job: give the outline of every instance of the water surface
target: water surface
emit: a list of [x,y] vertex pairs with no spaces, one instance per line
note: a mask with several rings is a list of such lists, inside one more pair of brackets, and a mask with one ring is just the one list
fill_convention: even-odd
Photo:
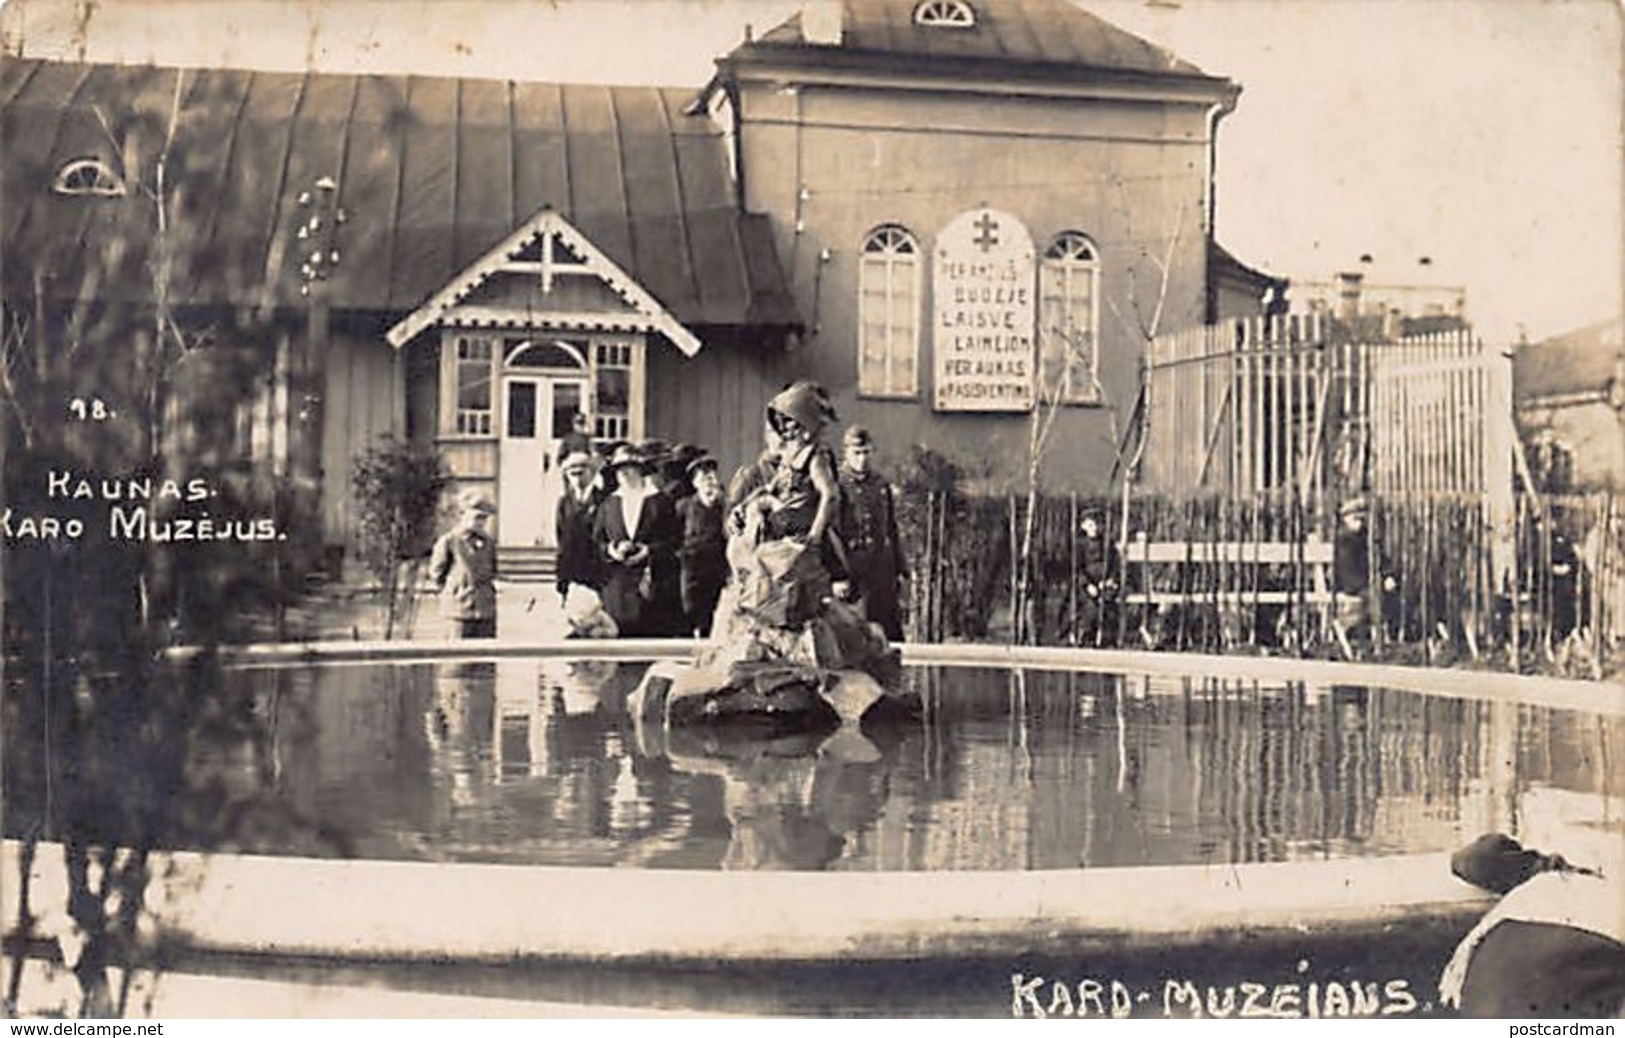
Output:
[[1617,839],[1625,809],[1625,780],[1607,762],[1625,759],[1625,724],[1597,715],[1377,689],[1002,669],[911,668],[906,678],[924,705],[919,717],[837,733],[764,739],[701,732],[662,737],[635,729],[623,706],[643,667],[623,662],[508,660],[260,669],[230,673],[224,698],[237,722],[190,740],[177,780],[186,794],[157,802],[150,784],[115,785],[91,812],[65,816],[42,783],[25,779],[46,748],[8,725],[8,836],[37,825],[46,835],[159,810],[163,846],[381,859],[700,869],[975,870],[1252,862],[1450,850],[1489,828],[1519,832],[1534,814]]

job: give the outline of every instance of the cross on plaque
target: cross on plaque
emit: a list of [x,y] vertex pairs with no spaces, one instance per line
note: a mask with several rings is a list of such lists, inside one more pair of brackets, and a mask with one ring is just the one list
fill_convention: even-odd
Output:
[[997,234],[998,224],[992,218],[990,213],[984,212],[974,225],[979,232],[973,241],[985,254],[993,246],[1000,242]]

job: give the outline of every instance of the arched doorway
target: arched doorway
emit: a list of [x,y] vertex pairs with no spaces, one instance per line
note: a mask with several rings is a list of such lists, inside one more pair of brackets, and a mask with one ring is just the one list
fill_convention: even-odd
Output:
[[561,439],[571,431],[576,414],[592,417],[587,342],[562,339],[528,339],[514,342],[505,349],[502,365],[502,412],[499,445],[499,544],[504,547],[539,545],[553,548],[556,534],[552,520],[562,488],[562,476],[557,470],[557,453]]

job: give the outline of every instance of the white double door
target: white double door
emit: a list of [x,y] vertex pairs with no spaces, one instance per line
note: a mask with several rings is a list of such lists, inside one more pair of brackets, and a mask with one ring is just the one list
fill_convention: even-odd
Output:
[[528,373],[504,375],[502,390],[503,405],[498,476],[498,542],[503,547],[540,545],[552,548],[557,543],[553,518],[564,483],[556,461],[561,439],[571,431],[575,415],[586,411],[588,383],[586,377]]

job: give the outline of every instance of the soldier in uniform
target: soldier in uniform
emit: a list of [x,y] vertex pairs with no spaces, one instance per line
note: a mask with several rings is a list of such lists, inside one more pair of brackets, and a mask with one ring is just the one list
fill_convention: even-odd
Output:
[[1095,508],[1089,508],[1079,517],[1078,566],[1078,627],[1076,644],[1089,647],[1109,645],[1115,640],[1118,627],[1118,604],[1120,557],[1117,547],[1105,537],[1102,525],[1103,513]]
[[870,468],[873,440],[868,430],[860,426],[849,427],[843,438],[843,459],[837,476],[842,496],[836,529],[846,554],[847,594],[861,598],[867,619],[880,625],[889,640],[897,641],[903,638],[899,602],[899,584],[908,572],[898,533],[892,488]]
[[1551,598],[1552,638],[1559,642],[1566,639],[1577,630],[1581,623],[1581,605],[1583,597],[1581,591],[1582,565],[1577,551],[1555,516],[1550,544],[1549,571]]

